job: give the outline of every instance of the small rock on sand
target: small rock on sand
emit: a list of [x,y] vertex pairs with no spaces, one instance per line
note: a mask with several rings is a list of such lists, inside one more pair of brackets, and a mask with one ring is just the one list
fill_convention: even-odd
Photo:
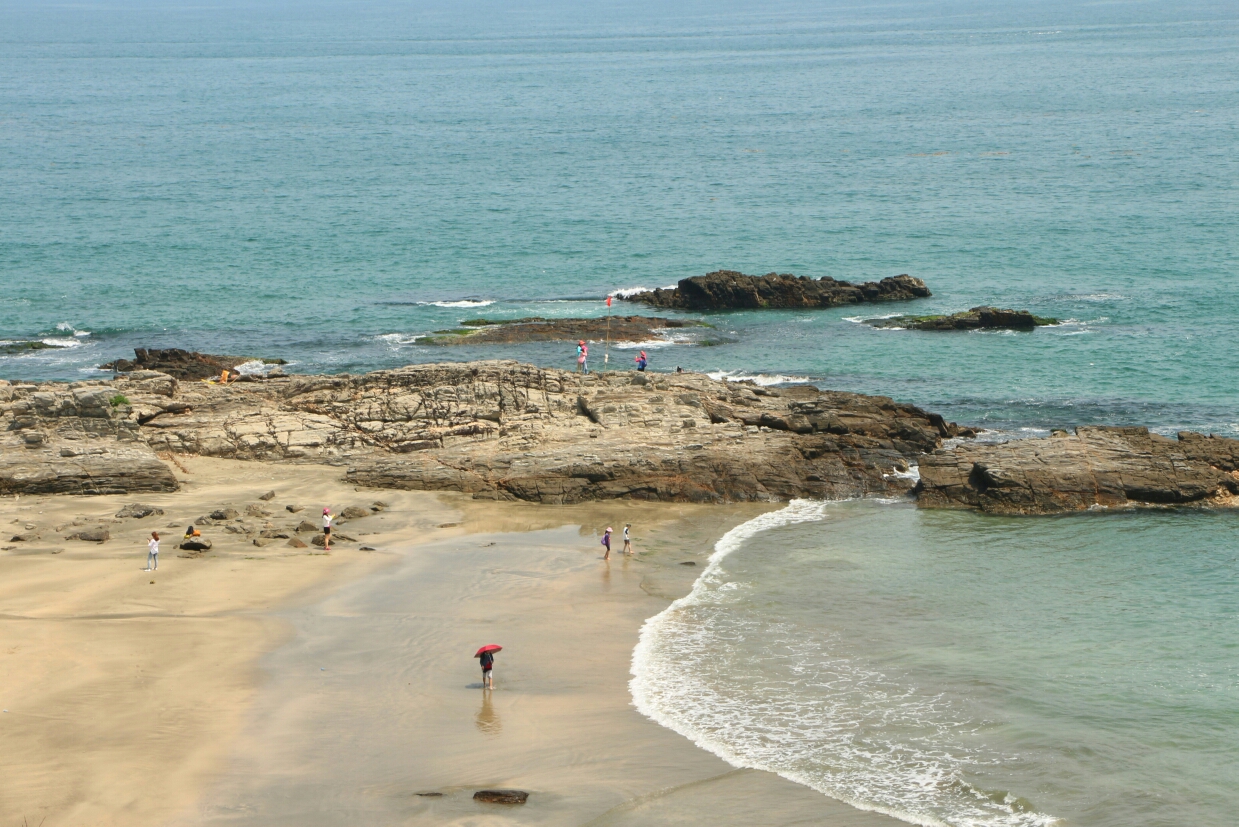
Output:
[[212,512],[208,516],[210,519],[219,521],[234,520],[240,517],[240,513],[235,509],[228,507],[229,508],[218,509]]
[[199,552],[209,550],[213,547],[210,540],[206,538],[199,538],[197,539],[183,541],[179,546],[182,550]]
[[252,504],[246,507],[246,514],[250,516],[259,517],[267,517],[271,516],[271,512],[255,504]]
[[320,528],[313,523],[303,519],[297,526],[295,530],[296,532],[300,533],[308,531],[312,532],[320,530],[318,529]]
[[680,563],[680,565],[685,566],[696,566],[697,564],[696,562],[692,561],[685,561]]
[[293,504],[285,505],[286,510],[291,513],[297,513],[305,509],[303,506]]
[[355,506],[350,506],[343,509],[340,515],[341,518],[350,520],[354,519],[358,519],[370,516],[371,512],[367,509]]
[[387,503],[382,501],[376,501],[371,504],[370,508],[374,513],[380,512],[384,510],[389,507]]
[[[347,542],[356,542],[355,538],[349,536],[344,534],[333,533],[332,538],[332,543]],[[325,542],[324,535],[318,534],[311,539],[311,543],[318,547],[325,547]]]
[[287,546],[295,548],[308,548],[308,545],[303,541],[298,538],[294,537],[288,540]]
[[154,515],[162,515],[165,513],[163,509],[150,505],[134,503],[126,505],[114,515],[118,518],[132,518],[139,519]]
[[269,501],[273,499],[276,495],[274,489],[259,496],[258,499],[265,501]]
[[474,800],[491,803],[510,804],[524,804],[528,797],[528,792],[517,790],[481,790],[476,792],[473,796]]
[[84,530],[73,534],[65,539],[78,540],[100,543],[107,542],[110,538],[110,532],[106,529],[101,527]]

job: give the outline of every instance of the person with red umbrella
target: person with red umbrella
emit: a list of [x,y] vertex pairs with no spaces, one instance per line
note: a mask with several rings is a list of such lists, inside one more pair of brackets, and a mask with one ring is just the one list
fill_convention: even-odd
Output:
[[482,685],[484,689],[493,689],[493,674],[494,653],[502,650],[502,646],[492,644],[481,647],[475,654],[475,657],[480,659],[483,676],[483,680]]

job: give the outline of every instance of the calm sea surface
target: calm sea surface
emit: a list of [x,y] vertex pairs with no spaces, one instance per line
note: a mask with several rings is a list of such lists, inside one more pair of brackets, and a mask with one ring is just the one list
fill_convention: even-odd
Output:
[[[664,285],[718,268],[867,280],[908,272],[928,282],[933,299],[866,310],[714,314],[711,347],[687,342],[649,347],[654,366],[887,394],[967,423],[1018,435],[1085,423],[1141,423],[1167,433],[1186,427],[1239,437],[1239,158],[1239,12],[1233,3],[636,3],[84,3],[57,5],[16,0],[0,5],[0,342],[43,340],[61,348],[0,357],[0,378],[80,379],[139,345],[290,359],[290,371],[355,371],[429,361],[508,357],[568,368],[568,346],[430,347],[416,337],[475,317],[603,315],[608,292]],[[773,767],[829,794],[934,824],[1234,824],[1237,731],[1234,519],[1228,515],[1154,514],[1015,521],[853,503],[743,541],[699,589],[721,597],[709,614],[679,613],[680,634],[718,635],[738,623],[745,637],[714,660],[714,708],[663,715],[655,701],[674,689],[652,665],[637,677],[650,713],[738,763]],[[870,328],[856,322],[873,315],[956,311],[987,302],[1065,320],[1035,333],[942,335]],[[649,657],[674,642],[648,629]],[[634,351],[613,347],[612,364],[628,366]],[[706,715],[723,708],[740,716],[722,724]]]

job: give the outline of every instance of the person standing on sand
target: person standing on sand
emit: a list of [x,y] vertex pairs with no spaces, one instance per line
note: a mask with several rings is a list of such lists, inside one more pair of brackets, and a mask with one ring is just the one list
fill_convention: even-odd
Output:
[[609,560],[609,556],[611,551],[611,539],[612,529],[609,525],[605,531],[601,541],[601,543],[606,549],[604,556],[604,560]]
[[645,372],[648,362],[648,358],[645,351],[640,351],[639,355],[635,359],[638,372]]
[[159,535],[157,531],[152,531],[151,538],[148,542],[148,557],[146,571],[150,571],[157,570],[157,564],[159,549]]
[[584,340],[578,341],[577,358],[578,367],[584,374],[588,374],[588,348]]
[[323,509],[323,521],[324,547],[326,551],[330,551],[331,532],[333,517],[328,506]]
[[493,689],[493,670],[494,656],[492,651],[482,652],[480,659],[483,677],[482,682],[484,689]]
[[633,553],[630,536],[630,524],[625,524],[623,532],[623,553],[627,555],[632,555]]

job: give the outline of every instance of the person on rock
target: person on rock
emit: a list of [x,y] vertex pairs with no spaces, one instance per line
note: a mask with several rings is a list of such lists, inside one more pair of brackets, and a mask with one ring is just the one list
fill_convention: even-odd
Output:
[[648,358],[645,351],[641,351],[635,359],[638,372],[645,372],[648,362]]
[[588,346],[584,340],[578,341],[577,358],[578,369],[585,374],[588,374]]

